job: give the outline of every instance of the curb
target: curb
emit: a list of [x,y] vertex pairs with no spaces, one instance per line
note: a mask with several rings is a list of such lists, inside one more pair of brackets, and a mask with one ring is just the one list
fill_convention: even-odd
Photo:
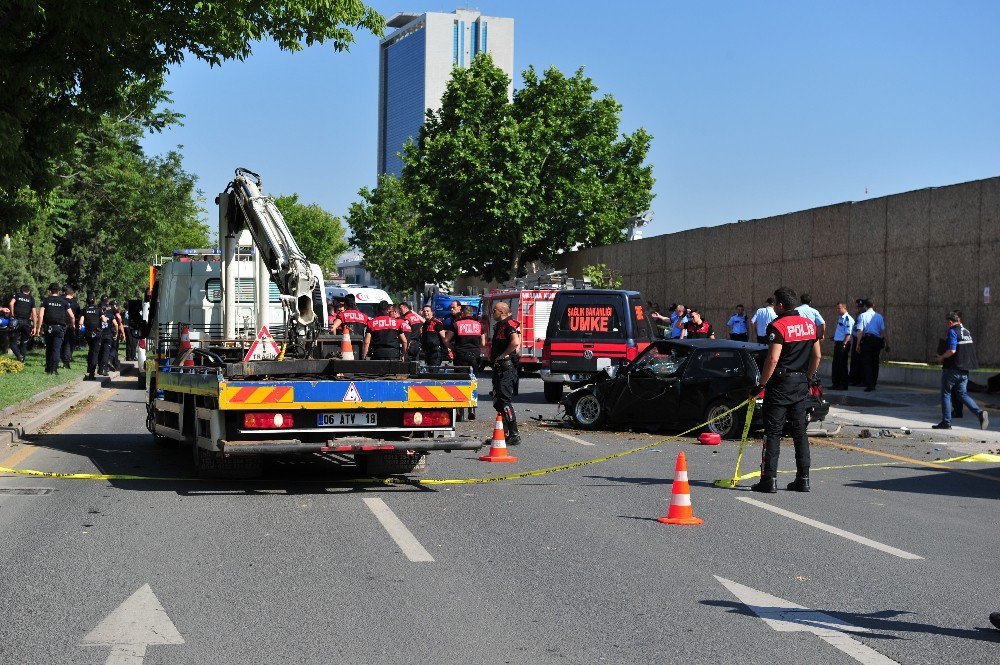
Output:
[[[0,422],[6,423],[0,429],[0,445],[12,445],[21,441],[24,436],[36,433],[40,429],[66,412],[80,402],[98,392],[113,380],[122,376],[121,372],[111,372],[108,377],[101,377],[96,381],[85,381],[82,376],[41,392],[0,412]],[[66,396],[38,411],[26,413],[31,407],[61,392],[68,392]],[[17,414],[21,414],[19,418],[13,418]]]

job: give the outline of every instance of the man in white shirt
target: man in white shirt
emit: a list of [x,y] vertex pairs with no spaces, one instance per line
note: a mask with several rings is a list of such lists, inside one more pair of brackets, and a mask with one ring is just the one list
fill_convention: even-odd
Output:
[[757,310],[751,319],[751,323],[755,325],[757,340],[758,343],[763,343],[767,336],[767,326],[778,317],[773,307],[774,301],[773,297],[768,297],[765,305]]

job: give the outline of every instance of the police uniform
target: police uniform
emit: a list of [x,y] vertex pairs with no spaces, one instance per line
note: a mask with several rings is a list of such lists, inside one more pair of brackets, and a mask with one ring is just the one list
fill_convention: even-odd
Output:
[[741,341],[745,342],[749,340],[748,329],[748,320],[746,315],[734,314],[727,323],[730,328],[730,339],[734,341]]
[[767,328],[777,317],[777,316],[772,306],[768,305],[758,309],[750,320],[755,326],[756,337],[758,342],[762,342],[767,336]]
[[33,296],[18,292],[11,298],[14,302],[10,327],[10,341],[11,349],[16,359],[23,362],[27,352],[27,343],[32,338],[33,328],[32,312],[36,309],[36,302]]
[[422,317],[415,312],[411,310],[401,317],[409,326],[410,330],[406,335],[408,343],[407,352],[407,360],[415,362],[419,360],[421,349],[421,335],[424,322]]
[[808,304],[804,303],[795,308],[795,310],[799,315],[812,321],[816,326],[825,325],[825,320],[822,316],[819,311]]
[[[355,309],[347,309],[337,314],[334,321],[340,321],[342,326],[346,328],[350,337],[355,357],[360,359],[361,355],[361,346],[363,342],[355,341],[360,336],[362,339],[369,322],[369,317],[359,310]],[[342,334],[342,330],[338,329],[338,334]]]
[[46,351],[46,373],[57,373],[61,359],[62,347],[68,319],[69,304],[62,295],[49,295],[42,299],[41,306],[44,310],[42,325],[42,331],[44,336]]
[[509,316],[495,324],[490,347],[490,361],[492,368],[493,405],[502,418],[507,442],[511,445],[519,445],[520,439],[512,400],[517,380],[516,353],[504,354],[513,335],[520,334],[520,323]]
[[402,321],[387,314],[375,317],[368,322],[368,330],[371,337],[369,348],[369,356],[375,360],[401,360],[401,350],[399,342],[399,336],[402,331]]
[[112,363],[112,354],[117,344],[115,338],[115,319],[116,309],[109,304],[100,306],[101,315],[105,318],[105,325],[101,327],[99,359],[99,374],[103,376],[107,376]]
[[865,391],[869,392],[874,390],[878,380],[879,356],[884,346],[884,334],[885,326],[883,316],[870,307],[859,316],[856,325],[856,329],[860,335],[860,344],[861,364],[865,387]]
[[[61,351],[63,366],[68,369],[71,367],[71,363],[73,359],[73,352],[77,343],[76,328],[68,325],[64,338]],[[81,309],[78,299],[74,295],[73,297],[65,296],[69,310],[73,311],[74,321],[79,321]]]
[[[864,376],[859,342],[860,338],[855,326],[852,331],[849,377],[849,384],[853,386],[860,386],[864,385]],[[860,319],[864,311],[863,299],[856,300],[856,311],[855,324]]]
[[848,361],[853,341],[852,332],[856,321],[846,312],[837,319],[837,324],[834,335],[834,353],[832,367],[832,388],[836,390],[847,390],[849,386],[849,378]]
[[714,333],[713,327],[708,322],[703,320],[701,324],[696,325],[692,320],[686,323],[684,327],[686,332],[686,337],[689,339],[709,339]]
[[98,304],[90,304],[82,310],[82,322],[84,330],[84,337],[88,343],[87,372],[89,378],[94,379],[97,371],[106,372],[107,364],[106,350],[103,343],[103,331],[111,325],[103,313],[103,309]]
[[424,322],[421,333],[421,344],[427,366],[439,366],[442,362],[442,341],[440,337],[440,331],[445,328],[441,319],[437,317],[434,317]]
[[969,372],[980,368],[971,333],[959,322],[949,327],[946,349],[955,352],[942,360],[942,388],[941,392],[942,420],[938,425],[932,426],[936,429],[950,429],[953,412],[953,401],[963,404],[978,416],[981,428],[985,430],[988,425],[988,415],[967,393]]
[[[454,335],[454,366],[469,366],[476,372],[480,371],[481,344],[483,332],[482,324],[474,317],[455,319],[449,329]],[[475,419],[475,408],[471,407],[468,411],[470,419]]]
[[[809,443],[806,433],[806,399],[809,393],[809,380],[807,373],[814,345],[817,339],[815,323],[799,315],[793,311],[778,317],[767,327],[767,339],[770,344],[780,344],[782,348],[775,370],[765,386],[763,413],[765,433],[761,470],[761,482],[751,487],[756,491],[773,492],[778,469],[780,442],[786,421],[789,425],[794,444],[797,470],[796,482],[803,478],[807,492],[810,463]],[[790,485],[788,489],[797,489]]]

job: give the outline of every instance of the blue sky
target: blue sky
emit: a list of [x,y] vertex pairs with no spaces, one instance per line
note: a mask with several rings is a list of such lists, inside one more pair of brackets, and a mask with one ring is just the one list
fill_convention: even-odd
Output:
[[[480,1],[472,6],[487,14],[515,18],[515,71],[553,65],[568,73],[583,65],[602,92],[612,93],[623,106],[622,130],[646,127],[654,136],[649,159],[655,174],[654,220],[645,236],[765,216],[839,202],[1000,175],[1000,2],[626,2]],[[245,62],[229,62],[214,69],[192,59],[173,69],[167,83],[185,125],[146,139],[147,150],[160,153],[181,144],[185,167],[198,176],[214,224],[212,201],[239,165],[261,172],[268,194],[292,193],[342,216],[360,188],[376,181],[378,39],[362,33],[350,53],[336,53],[326,45],[287,55],[266,42]],[[370,2],[387,17],[398,11],[452,11],[456,3]]]

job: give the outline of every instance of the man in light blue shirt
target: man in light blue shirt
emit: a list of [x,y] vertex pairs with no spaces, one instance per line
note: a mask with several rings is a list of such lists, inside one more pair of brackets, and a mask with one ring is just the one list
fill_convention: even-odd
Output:
[[867,298],[864,302],[865,311],[860,314],[855,325],[858,340],[857,347],[861,357],[866,392],[874,391],[877,384],[879,365],[879,355],[886,346],[886,326],[882,315],[875,311],[871,300]]
[[807,293],[803,293],[800,297],[801,304],[795,310],[799,315],[812,321],[817,327],[817,339],[821,340],[825,339],[825,321],[819,311],[811,307],[811,296]]
[[763,343],[767,336],[767,326],[778,317],[773,307],[774,303],[774,298],[767,298],[765,306],[758,309],[750,320],[755,326],[757,338],[757,342]]
[[731,317],[727,323],[730,329],[729,339],[736,341],[741,341],[746,342],[749,340],[748,333],[748,323],[743,304],[736,305],[736,313]]
[[853,330],[855,322],[848,312],[847,303],[842,302],[837,304],[838,310],[838,317],[834,337],[834,354],[832,368],[832,390],[848,390],[849,384],[848,359],[851,351]]
[[685,315],[686,309],[683,304],[678,304],[674,310],[670,315],[671,327],[670,334],[670,338],[674,339],[678,339],[683,336],[685,324],[689,322],[689,318]]

